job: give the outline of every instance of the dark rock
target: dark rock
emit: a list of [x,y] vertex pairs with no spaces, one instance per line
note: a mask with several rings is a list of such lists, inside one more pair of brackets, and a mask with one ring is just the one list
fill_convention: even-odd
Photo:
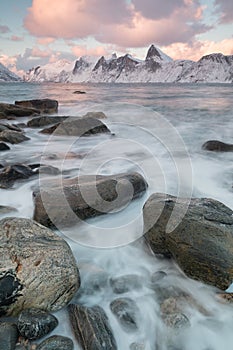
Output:
[[74,349],[74,345],[72,340],[69,338],[57,335],[55,335],[48,338],[41,343],[36,347],[36,350],[72,350]]
[[15,350],[15,347],[17,342],[18,336],[18,332],[17,327],[15,324],[7,322],[0,322],[0,350]]
[[233,152],[233,144],[229,144],[216,140],[211,140],[206,142],[202,145],[202,149],[210,151],[223,152]]
[[4,168],[0,172],[0,188],[8,188],[12,187],[16,180],[18,180],[27,179],[33,175],[34,175],[34,173],[29,166],[21,164],[16,164],[14,165],[10,165]]
[[102,133],[110,133],[110,131],[105,124],[98,119],[90,117],[80,118],[71,117],[60,123],[58,123],[51,127],[42,130],[41,133],[50,134],[54,133],[54,135],[77,136],[88,136],[97,134]]
[[215,286],[224,290],[232,283],[233,277],[232,260],[233,262],[233,211],[218,201],[211,199],[191,199],[186,214],[178,225],[174,228],[172,232],[166,232],[167,224],[175,205],[178,212],[182,212],[187,199],[181,199],[168,195],[165,198],[163,194],[153,194],[147,201],[143,209],[144,220],[145,236],[155,254],[163,254],[168,257],[173,257],[185,273],[190,277]]
[[78,342],[83,349],[94,350],[117,350],[117,345],[106,314],[103,309],[98,306],[90,307],[86,307],[78,305],[70,304],[68,307],[69,315],[72,327],[76,338]]
[[85,91],[77,90],[72,93],[77,94],[86,94],[86,92]]
[[37,109],[33,108],[29,108],[22,106],[11,104],[4,103],[0,103],[0,119],[8,119],[11,117],[23,117],[35,115],[40,114],[40,111]]
[[27,126],[30,127],[43,127],[47,125],[60,123],[61,122],[65,120],[70,117],[64,116],[43,116],[39,117],[36,117],[28,121]]
[[110,303],[110,308],[113,314],[114,314],[125,331],[135,331],[138,329],[137,320],[139,316],[139,310],[136,304],[132,299],[128,298],[119,298],[117,299],[116,299]]
[[6,144],[2,142],[0,142],[0,151],[5,151],[10,150],[10,147]]
[[6,214],[8,213],[17,211],[17,209],[13,207],[9,206],[0,205],[0,214]]
[[153,286],[155,286],[160,283],[162,279],[163,279],[168,275],[163,271],[157,271],[152,274],[150,283],[153,289]]
[[32,340],[38,339],[48,334],[58,325],[58,321],[56,317],[53,315],[47,312],[40,309],[34,308],[29,308],[31,309],[26,309],[22,311],[19,315],[17,323],[17,326],[20,333],[24,338]]
[[142,277],[138,275],[131,274],[129,275],[124,275],[110,279],[110,284],[114,292],[114,293],[119,294],[125,293],[133,290],[142,288]]
[[12,144],[17,144],[26,141],[31,139],[25,135],[24,133],[10,130],[6,130],[1,132],[0,133],[0,141],[8,142]]
[[12,124],[4,123],[0,123],[0,132],[7,130],[11,130],[20,132],[23,130],[20,127]]
[[34,174],[44,174],[53,175],[57,175],[61,173],[59,169],[50,165],[40,164],[29,164],[29,166],[33,171]]
[[[130,174],[121,174],[109,176],[95,176],[91,175],[78,177],[73,179],[63,179],[63,193],[60,187],[60,183],[53,187],[49,183],[49,187],[38,192],[33,192],[35,206],[34,215],[34,219],[45,226],[71,226],[76,223],[78,218],[83,220],[110,212],[123,207],[131,201],[143,195],[147,188],[147,184],[143,177],[137,173]],[[66,197],[65,203],[63,195]],[[85,198],[82,197],[85,193]],[[67,201],[69,205],[67,208]]]
[[15,100],[15,105],[17,106],[29,108],[33,108],[40,111],[40,112],[48,114],[53,113],[57,113],[58,109],[58,101],[50,99],[33,99],[35,100],[16,101]]
[[67,243],[60,237],[48,229],[29,219],[23,218],[5,218],[0,221],[0,264],[1,268],[0,283],[0,314],[13,315],[17,315],[21,310],[33,307],[51,311],[56,311],[66,305],[72,298],[76,292],[80,284],[77,266],[71,250]]

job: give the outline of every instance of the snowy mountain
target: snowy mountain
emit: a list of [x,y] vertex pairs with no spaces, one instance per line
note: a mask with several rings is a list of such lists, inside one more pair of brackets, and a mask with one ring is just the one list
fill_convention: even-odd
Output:
[[12,72],[2,64],[0,62],[0,82],[6,82],[19,81],[21,80],[17,75]]
[[212,83],[216,82],[223,83],[233,83],[233,56],[225,56],[220,53],[204,56],[197,62],[186,60],[174,60],[165,54],[158,48],[151,44],[144,61],[137,59],[128,54],[118,57],[114,54],[109,59],[103,56],[98,59],[94,57],[86,56],[81,57],[73,63],[68,61],[59,61],[55,63],[31,69],[24,78],[27,81],[44,82],[48,81],[61,82],[115,82],[119,83],[154,82],[192,82],[199,83],[203,82]]

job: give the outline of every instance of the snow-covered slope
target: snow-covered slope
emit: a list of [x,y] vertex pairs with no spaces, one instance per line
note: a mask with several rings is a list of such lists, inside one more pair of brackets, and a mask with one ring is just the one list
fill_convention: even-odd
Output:
[[6,82],[19,81],[22,79],[12,72],[2,64],[0,62],[0,82]]
[[198,62],[187,60],[174,60],[165,54],[158,48],[151,44],[144,61],[137,59],[128,54],[118,57],[114,54],[109,58],[102,57],[98,59],[88,56],[81,57],[73,63],[65,61],[59,61],[53,64],[47,64],[46,66],[34,68],[27,73],[24,80],[42,82],[46,81],[65,82],[120,82],[118,83],[135,82],[208,82],[233,83],[233,56],[225,56],[222,54],[213,54],[202,57]]

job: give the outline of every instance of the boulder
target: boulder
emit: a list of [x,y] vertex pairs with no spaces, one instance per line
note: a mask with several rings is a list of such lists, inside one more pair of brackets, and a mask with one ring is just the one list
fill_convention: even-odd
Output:
[[126,332],[134,331],[138,331],[138,326],[139,310],[136,304],[132,299],[128,298],[120,298],[113,300],[110,304],[110,308],[112,312],[116,317],[120,324]]
[[38,117],[35,117],[27,122],[27,126],[30,127],[43,127],[48,125],[55,124],[59,123],[65,120],[70,117],[64,116],[42,116]]
[[102,308],[98,306],[88,307],[83,306],[79,305],[70,304],[68,307],[69,316],[72,327],[76,338],[82,349],[95,350],[117,350],[116,342],[106,314]]
[[18,105],[4,103],[0,103],[0,119],[8,119],[14,117],[24,117],[29,116],[36,115],[40,114],[40,111],[38,109],[34,108],[30,108]]
[[[67,227],[77,223],[77,218],[83,220],[117,210],[123,207],[133,200],[143,195],[147,188],[147,184],[144,178],[138,173],[121,174],[109,176],[94,176],[92,175],[63,180],[63,189],[59,186],[60,182],[53,187],[52,183],[48,183],[48,187],[33,193],[35,206],[33,219],[48,227],[58,226]],[[85,194],[85,199],[82,195]]]
[[175,260],[183,271],[190,277],[225,290],[232,283],[233,277],[233,211],[221,203],[215,200],[207,198],[192,198],[185,215],[179,224],[171,232],[167,230],[167,224],[175,205],[177,212],[182,212],[187,199],[178,199],[174,196],[161,194],[152,194],[145,204],[143,209],[144,223],[144,230],[146,239],[155,254],[162,254]]
[[17,327],[14,323],[6,322],[0,322],[0,350],[15,350],[16,342],[17,344],[18,335],[18,331]]
[[17,144],[31,139],[24,135],[24,133],[10,130],[5,130],[1,132],[0,133],[0,141],[8,142],[12,144]]
[[0,142],[0,151],[5,151],[10,150],[10,147],[6,144],[4,142]]
[[53,315],[43,310],[36,308],[29,308],[31,309],[26,309],[20,312],[17,323],[17,326],[21,336],[27,339],[33,340],[38,339],[50,333],[54,329],[55,329],[58,324],[57,318]]
[[35,222],[29,219],[23,218],[5,218],[0,221],[0,315],[16,315],[22,310],[29,308],[39,308],[49,311],[56,311],[66,305],[72,298],[78,289],[80,284],[77,266],[71,250],[65,241],[50,230]]
[[102,119],[106,119],[107,117],[105,113],[100,111],[95,111],[97,112],[88,112],[82,117],[85,118],[89,118],[89,117],[93,118]]
[[11,188],[14,184],[16,180],[28,179],[30,177],[35,174],[31,168],[29,166],[21,164],[13,164],[15,165],[10,165],[5,167],[1,170],[0,171],[0,188]]
[[69,338],[57,335],[53,335],[46,339],[36,347],[36,350],[72,350],[74,349],[74,345],[72,340]]
[[210,151],[223,152],[233,152],[233,144],[230,144],[226,143],[216,140],[209,140],[202,145],[202,149]]
[[90,117],[80,118],[71,117],[66,120],[60,123],[58,123],[51,127],[42,130],[41,133],[47,134],[51,134],[53,133],[58,136],[62,135],[67,136],[78,136],[76,137],[84,136],[88,136],[97,134],[102,133],[109,133],[110,135],[110,131],[105,124],[98,119]]
[[58,101],[50,99],[32,99],[34,100],[15,101],[15,105],[18,106],[26,108],[32,108],[38,110],[43,113],[49,114],[53,113],[57,113],[58,109]]

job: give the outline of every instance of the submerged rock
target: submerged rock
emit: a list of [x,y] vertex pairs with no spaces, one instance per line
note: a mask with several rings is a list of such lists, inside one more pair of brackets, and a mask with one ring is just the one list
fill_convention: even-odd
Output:
[[135,343],[135,342],[131,344],[130,345],[130,350],[145,350],[146,348],[144,344],[140,343]]
[[232,210],[216,200],[204,198],[200,199],[191,199],[186,213],[179,225],[171,232],[166,232],[167,224],[176,202],[176,208],[183,209],[185,199],[178,199],[173,196],[167,194],[166,199],[163,194],[153,194],[145,203],[143,211],[145,236],[154,253],[159,254],[174,258],[184,272],[190,277],[215,286],[224,290],[232,283],[233,277],[232,260],[233,262],[233,212]]
[[58,321],[56,317],[53,315],[47,312],[40,309],[34,308],[29,308],[31,309],[26,309],[22,311],[19,315],[17,323],[17,326],[20,333],[24,338],[32,340],[38,339],[46,335],[52,331],[58,325]]
[[5,130],[1,132],[0,133],[0,141],[8,142],[12,144],[17,144],[26,141],[31,139],[25,135],[23,132],[21,132],[10,130]]
[[47,125],[60,123],[61,122],[65,120],[70,117],[64,116],[42,116],[38,117],[35,117],[27,122],[27,126],[30,127],[43,127]]
[[68,307],[69,315],[72,327],[76,338],[78,342],[83,349],[94,350],[117,350],[116,342],[106,314],[103,309],[98,306],[90,307],[86,307],[78,305],[70,304]]
[[23,218],[4,218],[0,222],[0,314],[13,315],[17,315],[21,310],[34,307],[50,311],[55,311],[66,305],[72,298],[79,287],[80,282],[78,270],[71,249],[65,241],[50,230],[35,222],[29,219]]
[[12,323],[6,322],[0,322],[0,350],[15,350],[16,342],[17,344],[18,334],[18,330],[16,325]]
[[53,113],[57,113],[58,109],[58,101],[50,99],[32,99],[34,100],[15,101],[15,105],[18,106],[26,108],[33,108],[40,111],[40,112],[48,114]]
[[110,304],[110,308],[112,312],[116,317],[121,325],[125,330],[126,331],[135,331],[139,328],[138,327],[137,321],[139,313],[139,310],[136,304],[132,299],[128,298],[120,298],[113,300]]
[[[64,187],[62,188],[55,184],[54,188],[50,183],[48,189],[44,189],[39,192],[37,191],[33,193],[35,207],[33,219],[48,227],[60,225],[64,227],[71,226],[77,222],[77,218],[82,220],[111,212],[123,207],[135,199],[143,195],[147,188],[147,184],[143,177],[137,173],[125,174],[121,174],[109,176],[96,176],[92,175],[79,177],[71,179],[64,179],[62,183]],[[64,202],[64,195],[66,200]]]
[[67,136],[75,136],[79,137],[84,136],[88,136],[103,133],[109,133],[110,135],[110,131],[106,125],[98,119],[90,117],[80,118],[71,117],[66,120],[60,123],[58,123],[51,127],[42,130],[41,133],[50,134],[54,133],[54,135],[58,136],[62,135]]
[[216,140],[211,140],[206,142],[202,145],[202,149],[210,151],[223,152],[233,152],[233,144],[230,144],[226,143]]
[[169,327],[174,329],[178,329],[186,327],[190,327],[190,322],[186,315],[181,313],[174,313],[172,314],[164,314],[163,316],[163,320],[165,324]]
[[17,211],[17,209],[13,207],[9,206],[0,205],[0,214],[6,214],[8,213]]
[[30,116],[38,114],[40,114],[40,112],[39,110],[34,108],[30,108],[22,106],[11,104],[4,103],[0,103],[0,119],[8,119],[12,117],[23,117]]
[[36,347],[36,350],[72,350],[74,349],[74,345],[72,340],[69,338],[57,335],[53,335],[55,336],[50,336],[50,337],[46,339]]
[[125,293],[133,290],[142,288],[142,277],[138,275],[132,274],[128,275],[124,275],[110,279],[110,285],[112,288],[114,293],[119,294]]

